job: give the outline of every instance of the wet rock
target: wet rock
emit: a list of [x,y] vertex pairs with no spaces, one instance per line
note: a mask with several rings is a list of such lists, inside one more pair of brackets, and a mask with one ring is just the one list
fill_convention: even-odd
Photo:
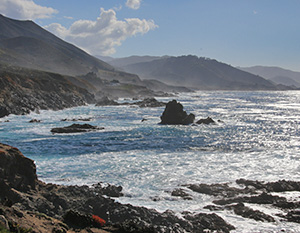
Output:
[[226,222],[220,217],[214,213],[210,214],[201,214],[203,213],[193,215],[189,213],[185,213],[184,218],[191,222],[193,226],[194,230],[191,232],[206,232],[204,231],[213,232],[213,231],[220,232],[230,232],[230,231],[235,229],[235,227],[231,225]]
[[145,98],[144,100],[137,102],[133,103],[136,105],[137,105],[142,108],[149,107],[161,107],[166,106],[166,104],[162,102],[157,101],[155,98]]
[[106,96],[103,97],[97,101],[96,106],[109,106],[114,105],[112,106],[120,105],[119,103],[115,101],[110,99]]
[[176,189],[172,191],[171,195],[174,196],[180,197],[184,199],[185,200],[192,200],[192,197],[182,189]]
[[254,196],[241,196],[234,198],[216,200],[212,202],[219,205],[225,205],[235,203],[246,203],[265,204],[273,204],[273,205],[287,202],[287,199],[284,197],[275,196],[264,192],[262,194]]
[[37,179],[36,172],[36,167],[34,163],[31,159],[27,158],[16,148],[0,143],[0,196],[6,196],[8,188],[13,188],[20,191],[27,191],[31,189],[35,189]]
[[275,219],[271,216],[264,213],[260,211],[251,209],[252,208],[246,207],[243,203],[239,203],[235,205],[226,206],[225,208],[231,210],[233,210],[235,214],[239,215],[243,217],[253,219],[257,221],[275,222]]
[[251,186],[259,190],[264,190],[268,192],[276,192],[295,191],[300,191],[300,182],[292,181],[280,180],[275,182],[271,182],[263,183],[265,182],[247,180],[243,179],[238,179],[240,180],[236,180],[236,183],[241,185],[245,185],[247,187]]
[[125,195],[122,193],[122,189],[124,189],[120,186],[117,186],[109,184],[106,185],[108,186],[104,186],[100,183],[93,185],[93,187],[96,193],[100,195],[105,195],[111,197],[120,197]]
[[281,214],[277,215],[285,219],[290,222],[300,223],[300,210],[291,210],[293,211],[289,211],[286,215]]
[[77,118],[69,119],[66,118],[61,120],[62,121],[90,121],[93,119],[91,118]]
[[188,115],[183,109],[183,108],[182,104],[181,104],[175,100],[168,102],[164,111],[161,117],[161,124],[165,124],[182,125],[186,125],[191,124],[193,123],[195,119],[195,115],[194,114],[190,114]]
[[30,123],[40,123],[42,121],[37,119],[33,119],[28,122]]
[[10,114],[6,107],[0,106],[0,118],[7,116]]
[[253,193],[253,190],[234,188],[236,187],[230,187],[228,184],[224,183],[222,184],[196,184],[186,185],[188,188],[195,192],[201,193],[209,195],[218,196],[229,197],[233,197],[240,194]]
[[198,124],[208,124],[206,125],[211,124],[216,124],[216,123],[212,118],[208,117],[205,119],[201,119],[196,122]]
[[93,126],[89,124],[72,124],[72,125],[65,127],[58,128],[54,128],[50,131],[53,133],[74,133],[87,132],[101,130],[105,128],[100,128],[96,126]]

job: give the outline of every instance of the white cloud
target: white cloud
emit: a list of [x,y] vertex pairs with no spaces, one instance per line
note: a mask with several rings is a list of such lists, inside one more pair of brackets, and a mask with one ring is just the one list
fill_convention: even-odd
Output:
[[80,20],[73,23],[68,29],[57,23],[49,25],[44,28],[52,32],[56,35],[80,47],[90,53],[96,55],[110,55],[116,52],[116,47],[121,45],[122,41],[123,41],[130,37],[134,36],[138,34],[144,34],[151,30],[153,30],[158,27],[152,20],[149,20],[134,18],[125,19],[124,21],[118,20],[116,16],[116,12],[112,9],[108,10],[101,8],[101,12],[99,16],[96,21],[84,20]]
[[54,14],[58,13],[58,11],[52,8],[38,5],[31,0],[0,0],[0,12],[4,15],[8,17],[19,19],[30,19],[32,20],[36,19],[49,18]]
[[136,10],[140,8],[140,5],[142,0],[127,0],[126,5],[128,7],[132,9],[135,9]]

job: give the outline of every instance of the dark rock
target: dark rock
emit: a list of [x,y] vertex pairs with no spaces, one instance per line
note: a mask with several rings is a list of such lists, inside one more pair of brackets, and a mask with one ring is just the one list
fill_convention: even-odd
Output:
[[20,191],[27,191],[31,189],[35,189],[37,179],[36,172],[36,167],[34,163],[31,159],[27,158],[16,148],[0,143],[0,195],[1,193],[5,196],[4,194],[7,190],[8,187],[13,188]]
[[270,182],[266,183],[257,181],[246,180],[244,179],[240,179],[235,181],[237,182],[235,183],[245,185],[246,187],[251,186],[255,188],[260,190],[264,190],[270,192],[277,192],[296,191],[300,191],[300,182],[292,181],[280,180],[276,182]]
[[236,196],[240,194],[253,193],[253,191],[251,190],[245,189],[241,189],[233,187],[227,186],[229,185],[225,183],[223,184],[195,184],[187,185],[188,188],[195,192],[201,193],[209,195],[218,196],[228,197],[232,197]]
[[262,194],[254,196],[241,196],[234,198],[216,200],[212,202],[219,205],[225,205],[235,203],[246,203],[265,204],[274,204],[272,205],[278,204],[283,202],[286,203],[287,201],[285,197],[274,196],[270,194],[264,192]]
[[122,193],[122,189],[124,189],[120,186],[116,186],[108,184],[108,185],[104,187],[100,184],[102,183],[98,183],[98,184],[93,185],[93,187],[96,193],[101,195],[105,195],[111,197],[120,197],[125,195]]
[[184,200],[192,200],[192,197],[182,189],[176,189],[172,191],[171,195],[174,196],[182,197]]
[[275,219],[271,216],[264,213],[260,211],[251,209],[252,208],[246,207],[243,203],[239,203],[235,205],[226,206],[225,208],[231,210],[233,210],[235,214],[239,215],[243,217],[253,219],[257,221],[264,221],[271,222],[275,222]]
[[79,118],[69,119],[65,118],[67,119],[63,119],[60,121],[90,121],[93,119],[91,118]]
[[7,116],[10,114],[6,107],[0,106],[0,118]]
[[41,121],[42,120],[33,119],[28,122],[30,123],[40,123]]
[[136,105],[137,105],[142,108],[147,107],[161,107],[166,106],[166,104],[162,102],[157,101],[155,98],[145,98],[144,100],[137,102],[133,103]]
[[196,122],[198,124],[216,124],[216,123],[212,118],[208,117],[205,119],[201,119]]
[[100,130],[104,129],[105,128],[100,128],[96,126],[94,126],[87,124],[82,124],[84,125],[78,124],[72,124],[72,125],[65,127],[58,128],[54,128],[50,131],[53,133],[75,133],[86,132]]
[[73,210],[69,210],[63,217],[64,222],[70,226],[76,228],[83,228],[90,227],[93,225],[93,221],[92,216],[86,214],[82,214],[78,212]]
[[189,114],[189,115],[184,111],[183,110],[183,106],[175,100],[168,102],[164,111],[161,117],[161,124],[165,124],[182,125],[186,125],[191,124],[194,122],[195,116],[194,114]]
[[203,232],[209,230],[213,232],[215,231],[218,232],[230,232],[230,231],[235,229],[235,227],[231,225],[226,222],[220,217],[214,213],[210,214],[204,214],[202,213],[194,215],[186,213],[184,217],[186,219],[191,222],[194,228],[195,229],[191,232]]
[[293,211],[289,211],[286,215],[278,215],[281,217],[286,219],[287,221],[292,222],[300,223],[300,210],[291,210]]
[[110,99],[106,96],[103,97],[99,100],[97,101],[96,106],[105,106],[116,105],[120,105],[119,103],[115,101]]

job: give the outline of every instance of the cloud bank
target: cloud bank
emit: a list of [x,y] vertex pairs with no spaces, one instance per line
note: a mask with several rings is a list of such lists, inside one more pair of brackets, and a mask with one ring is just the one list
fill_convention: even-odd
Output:
[[122,41],[123,41],[130,37],[134,36],[138,34],[144,34],[151,30],[153,30],[158,27],[153,20],[149,20],[134,18],[130,18],[123,20],[118,20],[116,16],[116,12],[112,9],[108,10],[101,8],[101,12],[99,17],[95,21],[85,20],[79,20],[73,23],[70,28],[66,28],[58,23],[54,23],[45,27],[45,28],[63,39],[75,44],[83,49],[88,52],[95,55],[110,55],[116,52],[116,47],[121,45]]
[[8,17],[20,19],[26,19],[26,20],[30,19],[32,20],[37,19],[50,18],[53,14],[57,14],[59,12],[58,11],[50,7],[46,7],[38,5],[31,0],[0,0],[0,12],[4,15]]
[[132,9],[135,9],[136,10],[140,8],[141,0],[127,0],[126,5],[128,7]]

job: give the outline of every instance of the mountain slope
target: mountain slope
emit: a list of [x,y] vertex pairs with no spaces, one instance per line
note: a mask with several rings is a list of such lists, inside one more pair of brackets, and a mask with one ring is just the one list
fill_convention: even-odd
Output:
[[297,87],[300,87],[300,72],[297,72],[285,69],[278,67],[257,66],[252,66],[254,67],[239,67],[239,69],[243,70],[256,75],[259,75],[275,82],[276,83],[286,85],[293,85]]
[[[31,21],[23,21],[10,19],[0,15],[0,61],[7,62],[7,60],[16,65],[24,66],[29,68],[42,69],[48,71],[71,75],[76,75],[85,74],[91,71],[97,72],[102,70],[114,72],[114,68],[108,64],[88,54],[75,46],[60,39]],[[9,55],[9,59],[5,57]]]
[[255,90],[259,89],[266,90],[273,90],[278,88],[271,82],[259,76],[251,74],[215,60],[204,58],[197,58],[199,57],[188,55],[190,56],[170,57],[153,60],[149,62],[145,62],[132,64],[122,67],[127,72],[136,73],[143,79],[154,79],[174,85],[178,85],[196,88],[196,89],[213,90]]

